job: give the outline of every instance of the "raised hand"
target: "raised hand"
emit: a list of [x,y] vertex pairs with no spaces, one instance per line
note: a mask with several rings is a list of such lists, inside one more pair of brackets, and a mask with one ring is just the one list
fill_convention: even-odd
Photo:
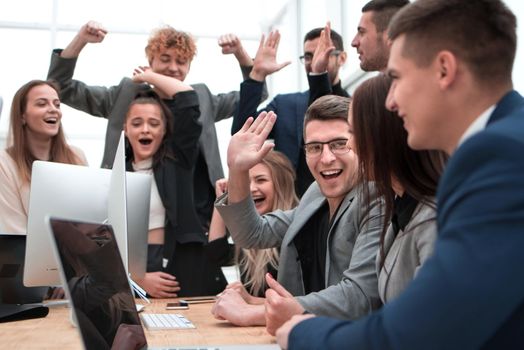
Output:
[[331,31],[330,22],[327,22],[325,26],[320,35],[318,44],[314,53],[311,64],[311,68],[313,73],[322,73],[327,71],[329,60],[330,54],[336,49],[331,39]]
[[258,81],[262,81],[269,75],[280,70],[292,62],[288,61],[281,63],[277,63],[276,58],[277,53],[280,40],[280,34],[277,30],[269,33],[267,40],[263,34],[254,60],[253,70],[250,74],[250,78]]
[[265,142],[276,120],[276,114],[273,112],[261,112],[254,122],[252,117],[249,118],[238,132],[231,137],[227,152],[227,161],[230,171],[248,172],[250,168],[259,163],[275,145],[273,143]]
[[104,40],[105,36],[108,32],[100,23],[94,21],[90,21],[83,25],[77,34],[64,50],[60,53],[63,58],[71,58],[78,57],[80,53],[87,43],[99,43]]
[[98,43],[104,41],[105,35],[109,32],[99,23],[94,21],[90,21],[83,25],[80,29],[77,35],[80,38],[86,43]]
[[304,309],[293,296],[268,273],[266,276],[266,281],[270,288],[266,292],[266,299],[265,306],[266,310],[265,314],[266,324],[266,329],[271,335],[275,335],[276,330],[280,327],[293,316],[303,314]]
[[218,44],[222,50],[222,54],[226,55],[230,54],[234,54],[240,65],[245,66],[250,66],[254,63],[251,58],[247,53],[242,45],[241,40],[234,34],[226,34],[220,36],[218,40]]
[[218,40],[218,44],[221,48],[222,50],[222,54],[226,55],[229,54],[234,54],[243,48],[240,39],[234,34],[224,34],[226,35],[221,35]]

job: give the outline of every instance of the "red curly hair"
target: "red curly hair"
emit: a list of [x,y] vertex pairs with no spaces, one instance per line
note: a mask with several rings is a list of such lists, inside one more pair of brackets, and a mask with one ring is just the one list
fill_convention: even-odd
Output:
[[149,62],[151,62],[154,56],[162,50],[176,48],[177,54],[183,59],[191,61],[197,53],[196,45],[192,36],[185,32],[179,31],[168,25],[166,25],[153,31],[148,41],[148,43],[145,49],[146,56]]

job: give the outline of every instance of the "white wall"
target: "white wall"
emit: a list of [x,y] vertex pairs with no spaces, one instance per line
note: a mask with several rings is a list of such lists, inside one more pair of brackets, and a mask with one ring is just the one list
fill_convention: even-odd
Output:
[[[110,31],[104,42],[86,47],[78,62],[74,77],[87,83],[107,86],[115,84],[124,76],[130,76],[134,67],[146,63],[143,50],[150,30],[166,23],[194,34],[197,39],[198,52],[188,77],[188,82],[205,82],[215,94],[237,89],[242,78],[234,57],[222,56],[216,40],[220,34],[232,32],[240,36],[249,52],[254,56],[260,34],[272,28],[280,29],[282,36],[279,52],[279,60],[291,60],[292,64],[270,78],[268,84],[270,95],[307,89],[303,66],[299,63],[298,58],[302,51],[303,35],[312,28],[322,26],[330,19],[334,28],[343,35],[348,61],[341,75],[346,76],[358,69],[358,60],[350,43],[355,33],[362,7],[368,0],[197,0],[187,1],[149,0],[146,7],[141,0],[20,0],[0,2],[0,41],[2,45],[0,65],[3,69],[0,91],[4,104],[0,122],[0,148],[7,133],[9,108],[12,97],[18,88],[31,79],[46,79],[51,48],[66,46],[80,26],[90,19],[101,21]],[[64,127],[70,142],[84,148],[91,166],[99,166],[102,154],[106,123],[104,119],[91,117],[63,105]],[[524,92],[524,66],[518,63],[524,60],[524,30],[522,26],[518,28],[519,44],[514,72],[515,88]],[[222,155],[227,147],[231,120],[217,123]],[[524,14],[524,2],[517,0],[506,0],[507,4],[518,16]]]

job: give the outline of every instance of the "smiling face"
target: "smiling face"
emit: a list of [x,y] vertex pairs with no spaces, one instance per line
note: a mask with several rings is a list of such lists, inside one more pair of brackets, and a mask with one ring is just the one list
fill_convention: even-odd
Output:
[[254,201],[257,212],[262,215],[272,211],[275,197],[275,190],[271,172],[268,166],[260,162],[249,170],[250,186],[251,195]]
[[437,149],[446,150],[450,132],[448,126],[453,124],[450,111],[445,110],[446,103],[444,101],[445,96],[439,93],[440,70],[435,66],[437,62],[431,64],[426,67],[418,67],[415,62],[403,55],[404,36],[399,36],[392,44],[390,58],[388,64],[388,74],[393,80],[386,102],[386,106],[389,110],[396,111],[404,123],[404,127],[408,133],[408,143],[410,147],[417,150],[428,149]]
[[375,25],[372,20],[373,16],[373,11],[369,11],[362,14],[357,30],[357,33],[351,43],[352,46],[355,47],[359,56],[360,64],[361,69],[365,71],[383,71],[387,65],[389,50],[385,36],[385,33],[378,33]]
[[125,134],[128,139],[133,150],[134,162],[138,162],[152,157],[158,150],[161,144],[166,131],[165,121],[161,113],[161,109],[158,105],[149,103],[145,104],[140,103],[132,105],[128,112],[124,128]]
[[53,88],[48,85],[37,85],[31,89],[27,95],[27,100],[23,117],[23,123],[25,123],[25,131],[29,138],[49,139],[57,135],[60,129],[62,113],[60,107],[60,101],[57,93]]
[[151,60],[150,65],[152,70],[157,73],[167,76],[175,78],[183,82],[189,72],[191,61],[190,59],[186,58],[178,52],[179,50],[175,47],[167,49],[160,49],[158,53],[154,54]]
[[[353,151],[341,154],[333,154],[330,150],[327,144],[323,144],[323,149],[321,154],[315,157],[306,157],[308,167],[332,209],[336,208],[353,187],[356,175],[357,163],[357,158]],[[339,139],[350,139],[350,135],[347,121],[339,119],[327,120],[314,120],[308,122],[305,127],[305,143],[318,142],[327,142]]]

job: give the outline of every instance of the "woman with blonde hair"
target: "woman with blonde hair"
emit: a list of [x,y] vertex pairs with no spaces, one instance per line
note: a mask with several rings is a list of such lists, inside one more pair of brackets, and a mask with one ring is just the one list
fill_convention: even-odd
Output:
[[[213,214],[209,232],[209,243],[207,247],[207,252],[210,259],[221,265],[227,265],[233,262],[239,265],[241,281],[230,284],[227,288],[234,288],[240,290],[248,303],[257,303],[257,297],[263,296],[266,289],[265,274],[269,271],[276,279],[279,252],[277,248],[263,249],[242,249],[228,243],[225,224],[215,208]],[[289,210],[296,206],[298,202],[294,187],[294,182],[296,177],[295,172],[289,160],[282,152],[272,151],[258,164],[251,168],[249,172],[251,193],[257,212],[261,215],[277,210]],[[219,179],[216,185],[217,198],[227,191],[227,179]]]
[[81,150],[66,143],[61,123],[62,113],[60,107],[59,90],[56,84],[50,81],[32,80],[21,87],[16,93],[12,102],[10,114],[10,128],[6,150],[0,150],[0,210],[2,214],[0,218],[0,230],[18,233],[25,233],[27,228],[27,221],[32,164],[36,160],[83,165],[88,164]]

